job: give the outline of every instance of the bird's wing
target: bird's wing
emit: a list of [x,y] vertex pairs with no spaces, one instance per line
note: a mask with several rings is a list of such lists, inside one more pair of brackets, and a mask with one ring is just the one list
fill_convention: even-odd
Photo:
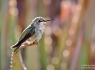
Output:
[[31,28],[30,26],[25,29],[21,34],[19,40],[20,41],[23,39],[25,39],[23,38],[27,36],[25,35],[31,34],[31,37],[35,32],[35,26],[32,24]]

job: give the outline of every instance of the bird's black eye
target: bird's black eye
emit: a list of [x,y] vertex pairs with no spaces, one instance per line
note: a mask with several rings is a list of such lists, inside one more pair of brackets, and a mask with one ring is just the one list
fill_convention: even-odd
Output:
[[40,22],[44,22],[41,20],[37,21]]
[[40,19],[38,22],[42,22]]

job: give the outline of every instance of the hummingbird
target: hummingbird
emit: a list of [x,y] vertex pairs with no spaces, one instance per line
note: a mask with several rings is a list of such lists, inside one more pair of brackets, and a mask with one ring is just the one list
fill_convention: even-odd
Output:
[[22,44],[23,43],[29,39],[30,38],[31,38],[31,42],[34,42],[32,43],[36,42],[38,45],[38,43],[42,36],[43,35],[46,24],[47,21],[51,21],[55,19],[49,19],[47,20],[42,17],[36,17],[33,21],[32,19],[32,23],[24,30],[23,31],[20,36],[16,44],[10,47],[13,51],[14,52],[19,49],[19,48]]

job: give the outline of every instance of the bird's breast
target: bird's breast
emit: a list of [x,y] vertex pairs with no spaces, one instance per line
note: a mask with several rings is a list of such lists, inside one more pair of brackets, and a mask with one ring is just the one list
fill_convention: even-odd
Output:
[[41,38],[44,31],[42,30],[37,29],[35,32],[37,42],[38,41],[41,39]]

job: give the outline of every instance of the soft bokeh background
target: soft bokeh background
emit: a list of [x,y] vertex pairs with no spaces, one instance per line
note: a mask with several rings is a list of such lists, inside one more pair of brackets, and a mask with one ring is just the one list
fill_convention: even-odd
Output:
[[38,46],[28,47],[22,50],[22,57],[25,64],[27,68],[27,70],[95,70],[95,27],[95,0],[0,0],[0,51],[1,49],[0,56],[0,70],[9,70],[10,68],[10,60],[12,51],[9,47],[16,43],[18,39],[21,32],[31,23],[32,19],[33,19],[38,16],[41,16],[48,19],[50,18],[54,18],[57,19],[51,22],[48,22],[43,36],[41,40],[40,41]]

